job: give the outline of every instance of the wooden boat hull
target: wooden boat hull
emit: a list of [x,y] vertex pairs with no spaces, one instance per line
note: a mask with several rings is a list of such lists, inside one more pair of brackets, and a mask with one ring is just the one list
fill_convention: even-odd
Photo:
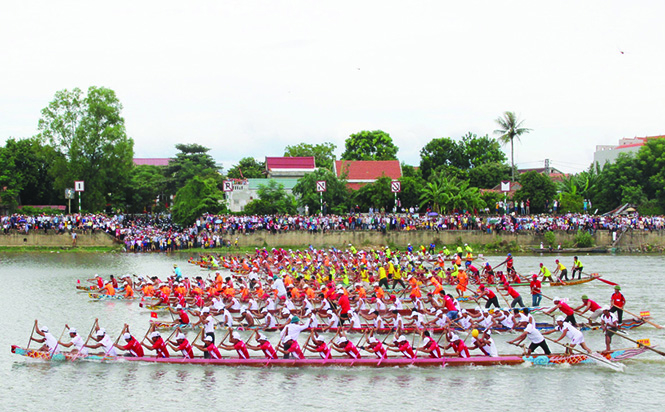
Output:
[[[534,365],[556,365],[566,363],[572,365],[590,363],[595,361],[587,355],[575,355],[569,356],[557,354],[526,357],[514,355],[504,355],[495,357],[477,356],[466,358],[453,357],[433,358],[426,357],[414,359],[400,358],[391,358],[379,359],[371,357],[358,359],[344,358],[322,359],[318,358],[296,359],[277,359],[255,358],[246,359],[230,358],[214,359],[194,358],[190,359],[180,358],[130,357],[116,357],[92,355],[82,356],[61,353],[51,357],[46,353],[30,349],[26,349],[13,345],[11,349],[12,353],[30,358],[48,361],[91,361],[107,363],[120,362],[137,362],[175,364],[192,364],[253,367],[419,367],[474,366],[517,365],[528,363]],[[604,356],[611,361],[624,361],[640,354],[647,350],[646,348],[616,350]]]

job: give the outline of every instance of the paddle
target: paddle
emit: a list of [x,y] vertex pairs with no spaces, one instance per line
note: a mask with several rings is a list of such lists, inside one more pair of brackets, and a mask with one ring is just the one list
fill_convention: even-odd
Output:
[[33,325],[33,327],[30,336],[28,344],[26,349],[29,349],[30,344],[33,339],[33,336],[37,323],[36,321]]
[[618,331],[617,331],[613,333],[627,340],[637,344],[639,348],[640,347],[643,347],[648,349],[662,356],[665,356],[665,352],[656,349],[650,346],[642,344],[637,341]]
[[[124,333],[120,333],[112,346],[108,347],[110,348],[106,350],[105,353],[104,357],[108,356],[109,352],[118,344],[120,338],[123,334]],[[124,331],[124,328],[123,329]]]
[[51,360],[57,349],[64,334],[65,330],[69,329],[67,325],[65,325],[61,334],[57,341],[53,351],[50,351],[49,356],[49,360]]
[[575,352],[586,355],[590,358],[595,360],[612,369],[616,371],[624,371],[624,365],[615,363],[610,361],[598,354],[590,354],[586,352],[570,346],[548,337],[543,336],[543,338],[547,340],[562,346],[570,349]]
[[612,305],[618,309],[620,309],[632,316],[639,318],[650,324],[658,329],[663,329],[663,326],[659,325],[644,318],[628,311],[622,308],[620,308],[615,305]]

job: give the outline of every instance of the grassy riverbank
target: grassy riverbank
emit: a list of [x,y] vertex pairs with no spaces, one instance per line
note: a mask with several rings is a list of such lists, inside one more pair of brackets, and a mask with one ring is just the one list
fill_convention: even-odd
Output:
[[102,246],[80,247],[65,247],[43,246],[0,246],[0,253],[20,253],[24,252],[39,253],[124,253],[124,249],[120,244],[115,246]]

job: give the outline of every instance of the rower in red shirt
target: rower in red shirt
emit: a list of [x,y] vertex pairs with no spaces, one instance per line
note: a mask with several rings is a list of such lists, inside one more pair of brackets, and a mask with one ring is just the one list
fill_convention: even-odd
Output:
[[570,323],[577,328],[577,323],[574,314],[574,310],[565,302],[556,296],[553,300],[553,302],[555,305],[554,307],[543,313],[550,314],[558,309],[566,315],[565,321]]
[[618,323],[620,324],[622,323],[623,311],[626,302],[625,298],[620,291],[621,289],[619,285],[615,285],[615,291],[611,297],[611,307],[610,312],[612,313],[617,312]]
[[466,358],[470,357],[468,349],[463,340],[460,339],[458,335],[452,332],[448,332],[446,338],[449,343],[444,349],[444,351],[447,349],[452,348],[459,357]]
[[538,278],[539,275],[533,274],[530,284],[531,293],[532,297],[532,307],[539,307],[542,299],[542,286],[541,282]]
[[116,343],[113,345],[119,349],[129,351],[125,356],[136,357],[144,357],[144,352],[142,347],[138,340],[133,337],[129,332],[125,332],[123,335],[124,340],[126,341],[126,345],[120,345]]
[[418,348],[418,351],[429,353],[431,358],[442,358],[440,348],[438,344],[430,335],[430,331],[424,330],[422,337],[424,344],[421,348]]
[[152,346],[148,345],[144,343],[140,343],[147,349],[156,351],[158,358],[170,358],[166,343],[162,337],[160,333],[155,331],[151,333],[150,338],[153,344]]
[[581,316],[588,311],[592,314],[588,318],[590,323],[601,316],[603,312],[603,310],[601,306],[593,300],[589,299],[587,295],[582,295],[581,299],[583,304],[573,309],[575,312],[579,312]]
[[191,359],[194,357],[192,345],[190,343],[186,338],[185,334],[181,333],[178,328],[176,338],[176,345],[169,341],[167,341],[167,345],[171,347],[175,351],[180,351],[185,359]]
[[199,345],[195,343],[191,344],[195,347],[209,354],[211,359],[221,359],[221,354],[218,349],[213,342],[213,337],[208,335],[204,339],[204,345]]
[[337,302],[340,308],[340,312],[339,316],[340,322],[340,326],[343,326],[345,321],[349,321],[349,317],[348,313],[350,309],[350,303],[348,295],[344,291],[343,287],[340,286],[338,289],[341,295],[339,298],[338,302]]
[[353,359],[360,359],[361,355],[359,351],[355,345],[346,337],[346,333],[342,331],[342,336],[339,337],[336,342],[332,344],[332,349],[336,350],[337,352],[344,353],[348,356]]
[[305,350],[310,350],[318,353],[322,359],[331,359],[332,355],[331,354],[331,350],[326,343],[324,339],[319,336],[312,330],[310,334],[310,339],[308,343],[306,343]]
[[507,281],[505,284],[504,282],[504,287],[507,292],[513,299],[510,305],[512,309],[518,305],[521,307],[525,307],[521,296]]
[[395,352],[400,352],[406,357],[410,359],[416,359],[416,354],[415,354],[411,345],[408,341],[404,335],[400,335],[398,338],[393,341],[393,344],[388,344],[386,349]]
[[264,354],[267,359],[277,359],[277,354],[274,348],[266,336],[261,333],[258,333],[258,331],[255,331],[256,335],[256,340],[259,345],[255,346],[250,344],[251,343],[246,343],[247,348],[257,351],[259,350],[263,351]]
[[384,359],[388,357],[386,348],[379,340],[372,336],[367,339],[368,345],[362,348],[365,350],[376,355],[380,359]]
[[229,341],[232,345],[226,345],[222,342],[217,346],[226,350],[231,350],[235,349],[240,359],[249,359],[249,354],[245,342],[240,338],[240,334],[236,331],[235,332],[231,327],[230,332]]

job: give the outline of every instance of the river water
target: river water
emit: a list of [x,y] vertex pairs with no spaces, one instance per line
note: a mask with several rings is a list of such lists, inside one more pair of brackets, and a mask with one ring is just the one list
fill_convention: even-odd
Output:
[[[206,273],[185,262],[189,256],[50,253],[0,254],[0,277],[3,293],[0,306],[3,312],[0,359],[0,403],[2,410],[97,411],[161,410],[290,411],[339,410],[343,411],[402,410],[406,411],[481,410],[598,411],[643,408],[654,410],[665,402],[665,358],[650,352],[627,362],[625,372],[617,373],[596,365],[544,367],[510,366],[489,367],[376,369],[362,368],[261,369],[214,366],[142,364],[135,363],[41,362],[10,354],[10,344],[26,345],[35,319],[48,326],[58,338],[66,322],[85,337],[96,317],[114,339],[124,323],[130,324],[134,333],[140,337],[148,327],[149,313],[135,303],[90,301],[87,295],[75,292],[76,280],[90,278],[98,273],[105,277],[127,273],[164,275],[171,272],[173,263],[178,262],[188,276]],[[622,285],[629,311],[650,310],[655,321],[665,323],[662,275],[665,256],[601,256],[582,256],[586,272],[597,272]],[[567,297],[576,304],[584,293],[603,305],[608,303],[613,288],[597,280],[583,285],[560,288],[544,288],[545,295]],[[525,256],[516,258],[516,269],[522,273],[535,270],[541,260],[553,269],[555,256]],[[653,344],[665,344],[665,331],[643,326],[629,332],[632,338],[650,338]],[[597,331],[586,332],[587,343],[594,349],[604,349],[603,336]],[[504,343],[515,335],[494,335],[501,353],[516,353],[516,348]],[[631,343],[615,336],[614,347],[630,347]],[[489,257],[492,264],[501,262],[503,257]],[[573,257],[561,257],[569,267]],[[524,296],[528,293],[526,288],[520,288]]]

